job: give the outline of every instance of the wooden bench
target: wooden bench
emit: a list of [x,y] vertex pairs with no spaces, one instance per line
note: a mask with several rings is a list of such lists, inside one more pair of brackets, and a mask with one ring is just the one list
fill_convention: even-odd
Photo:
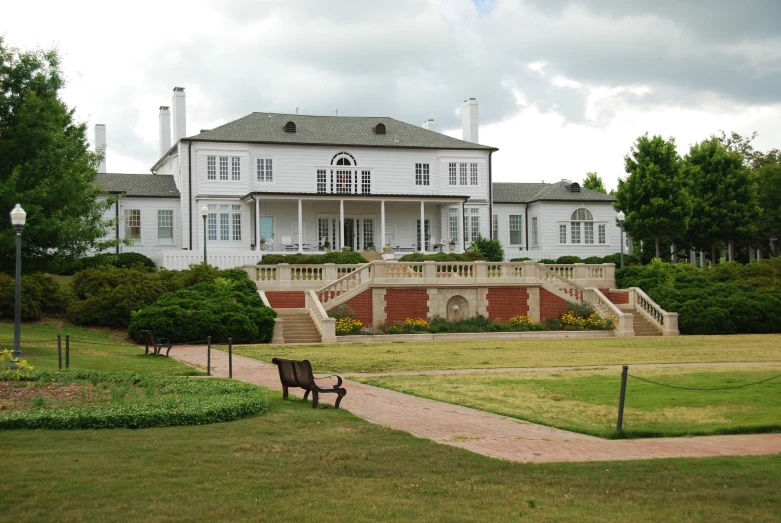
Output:
[[338,381],[336,384],[330,387],[320,387],[315,382],[316,378],[313,375],[311,364],[308,360],[292,360],[277,358],[273,358],[271,362],[278,366],[280,378],[283,389],[283,399],[288,399],[288,387],[298,387],[305,390],[304,400],[308,399],[309,394],[311,391],[313,396],[312,403],[312,408],[317,408],[320,393],[334,393],[338,396],[335,403],[335,408],[339,408],[340,403],[342,399],[346,394],[346,390],[341,388],[342,378],[334,375],[322,378],[336,377]]
[[165,355],[167,358],[172,347],[172,345],[167,338],[155,338],[151,330],[142,330],[142,332],[146,346],[145,354],[148,354],[150,347],[152,347],[154,356],[160,355],[162,349],[166,348],[167,350]]

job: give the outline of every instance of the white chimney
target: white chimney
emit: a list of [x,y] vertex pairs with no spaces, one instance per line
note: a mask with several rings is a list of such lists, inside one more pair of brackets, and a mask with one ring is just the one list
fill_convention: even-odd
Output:
[[97,124],[94,126],[95,136],[95,152],[103,156],[97,170],[98,173],[106,173],[106,126],[103,124]]
[[159,156],[162,157],[171,147],[171,114],[168,106],[160,106],[159,111],[159,148],[160,146]]
[[462,140],[478,144],[478,101],[474,98],[469,98],[463,102],[461,109],[462,125]]
[[182,138],[186,137],[186,119],[185,96],[184,87],[175,87],[173,90],[172,107],[173,105],[173,143],[175,144]]
[[423,123],[422,126],[425,129],[435,132],[437,131],[436,124],[434,119],[429,119]]

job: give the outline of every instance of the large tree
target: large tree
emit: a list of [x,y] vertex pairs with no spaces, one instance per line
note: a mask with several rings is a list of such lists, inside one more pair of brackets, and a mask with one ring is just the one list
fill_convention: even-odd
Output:
[[689,226],[689,236],[701,247],[710,247],[714,258],[717,245],[740,239],[749,239],[756,236],[758,220],[760,214],[755,183],[745,163],[745,153],[738,149],[731,150],[717,137],[713,136],[709,139],[693,145],[684,160],[684,170],[692,200],[692,214]]
[[686,229],[690,213],[690,202],[681,178],[681,159],[676,150],[674,137],[666,140],[659,136],[648,137],[647,133],[638,138],[625,158],[625,170],[629,175],[623,180],[619,179],[614,207],[626,214],[624,229],[633,238],[649,238],[654,240],[656,257],[660,257],[660,241],[664,238],[678,238]]
[[595,172],[588,172],[583,182],[584,187],[604,194],[608,194],[608,193],[600,176]]
[[758,190],[758,198],[761,214],[758,227],[761,240],[769,238],[781,238],[781,154],[778,150],[774,150],[764,156],[759,167],[754,170],[752,174]]
[[70,258],[80,256],[101,240],[110,224],[101,218],[109,202],[97,202],[99,191],[94,185],[99,156],[89,151],[85,123],[75,122],[73,110],[68,108],[59,95],[63,80],[57,50],[22,51],[8,46],[0,36],[0,214],[0,270],[8,270],[13,267],[15,256],[14,233],[7,214],[18,202],[28,213],[23,238],[23,266],[26,270],[45,268],[46,263],[55,257]]

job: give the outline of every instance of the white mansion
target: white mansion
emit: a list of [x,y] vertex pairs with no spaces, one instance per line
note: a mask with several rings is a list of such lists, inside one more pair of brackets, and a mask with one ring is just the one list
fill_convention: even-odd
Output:
[[[463,252],[478,235],[500,239],[507,257],[556,258],[561,255],[602,256],[621,250],[611,197],[566,181],[554,183],[492,183],[492,155],[498,149],[478,143],[478,103],[472,98],[462,104],[463,141],[438,133],[433,119],[419,127],[387,117],[314,116],[256,112],[216,128],[187,136],[184,88],[173,89],[172,114],[168,107],[159,108],[160,157],[148,174],[107,174],[104,161],[99,170],[98,182],[107,193],[124,195],[108,215],[119,218],[116,238],[136,238],[133,244],[120,249],[144,253],[161,265],[173,268],[202,260],[205,236],[210,264],[226,266],[255,263],[261,254],[303,252],[347,248],[358,251],[379,251],[389,245],[394,253],[449,251],[452,242],[456,252]],[[105,126],[97,125],[96,148],[105,150]]]

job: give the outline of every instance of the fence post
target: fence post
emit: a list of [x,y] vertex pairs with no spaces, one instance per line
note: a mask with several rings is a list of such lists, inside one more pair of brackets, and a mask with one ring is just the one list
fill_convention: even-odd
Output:
[[617,426],[617,430],[618,432],[622,431],[623,420],[623,416],[625,400],[626,386],[628,370],[628,366],[623,364],[622,371],[622,375],[620,393],[618,413]]
[[207,376],[211,376],[211,368],[210,364],[211,356],[211,336],[207,336]]
[[58,357],[58,367],[61,371],[62,367],[62,351],[61,340],[61,336],[59,333],[57,337]]
[[65,350],[66,358],[66,369],[69,369],[69,358],[70,342],[70,338],[69,334],[67,335],[66,336],[66,352]]
[[229,365],[229,378],[232,378],[232,338],[228,338],[228,345]]

